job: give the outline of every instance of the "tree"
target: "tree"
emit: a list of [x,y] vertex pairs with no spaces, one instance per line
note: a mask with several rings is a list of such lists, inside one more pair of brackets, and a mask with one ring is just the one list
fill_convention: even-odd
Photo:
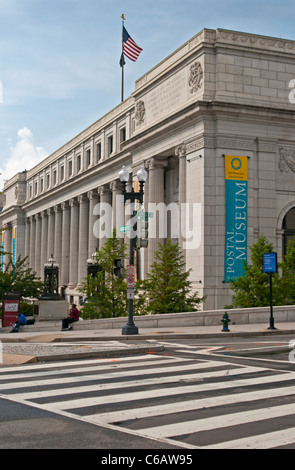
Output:
[[137,298],[135,309],[155,314],[185,312],[197,310],[200,304],[204,299],[199,297],[197,292],[192,293],[191,283],[189,279],[191,270],[185,271],[185,262],[183,253],[178,244],[173,244],[169,238],[165,244],[159,244],[159,248],[155,255],[155,261],[151,267],[151,271],[148,274],[146,280],[140,282],[140,287],[143,291]]
[[26,258],[18,257],[15,263],[14,263],[11,255],[8,262],[5,266],[3,271],[0,271],[0,293],[1,298],[5,292],[18,292],[22,298],[38,298],[43,292],[44,284],[32,269],[30,268]]
[[291,305],[295,304],[295,239],[292,239],[288,244],[286,254],[283,259],[280,265],[282,272],[282,276],[280,280],[280,289],[285,301],[284,303],[287,305]]
[[87,296],[88,301],[83,308],[82,313],[83,318],[99,318],[127,316],[127,288],[125,280],[114,275],[114,260],[119,259],[124,259],[126,256],[126,248],[116,236],[116,229],[114,229],[112,235],[107,241],[101,250],[98,251],[96,262],[100,265],[101,270],[96,277],[88,276],[83,282],[80,291]]
[[[244,264],[244,276],[238,277],[236,281],[230,281],[230,287],[234,292],[231,305],[224,308],[247,308],[269,306],[270,299],[269,282],[269,275],[263,272],[263,253],[273,252],[273,246],[263,234],[258,237],[257,242],[250,247],[251,253],[251,263]],[[274,305],[280,305],[284,304],[284,296],[280,286],[279,274],[273,275],[273,301]]]

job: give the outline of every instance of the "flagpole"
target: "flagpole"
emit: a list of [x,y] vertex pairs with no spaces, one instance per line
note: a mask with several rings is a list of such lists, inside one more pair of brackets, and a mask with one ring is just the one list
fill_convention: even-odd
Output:
[[124,39],[123,41],[124,29],[124,23],[125,17],[123,13],[121,17],[122,19],[122,53],[121,57],[122,61],[121,68],[122,66],[122,75],[121,92],[121,102],[125,101],[124,100],[124,60],[123,47]]

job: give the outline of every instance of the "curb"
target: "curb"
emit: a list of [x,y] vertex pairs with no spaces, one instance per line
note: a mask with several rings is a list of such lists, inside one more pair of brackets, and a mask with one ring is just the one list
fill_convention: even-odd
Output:
[[[141,354],[152,354],[158,352],[164,351],[165,349],[163,345],[155,346],[143,346],[145,345],[132,348],[131,347],[119,349],[82,352],[67,353],[47,354],[44,355],[40,354],[32,357],[25,362],[26,363],[52,362],[59,361],[78,359],[101,358],[117,356],[123,356]],[[14,354],[7,354],[10,356],[14,356]],[[19,356],[29,357],[20,354]],[[3,364],[4,367],[7,364]]]

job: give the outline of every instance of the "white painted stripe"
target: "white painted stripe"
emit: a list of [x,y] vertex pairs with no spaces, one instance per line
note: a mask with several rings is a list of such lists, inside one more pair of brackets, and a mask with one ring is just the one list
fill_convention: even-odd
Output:
[[167,425],[142,429],[140,429],[140,432],[148,436],[152,436],[160,438],[171,438],[175,436],[180,436],[183,434],[188,434],[207,431],[211,431],[215,429],[222,429],[227,427],[240,425],[253,422],[256,422],[268,419],[281,417],[283,416],[295,414],[295,404],[285,405],[272,407],[235,413],[214,417],[202,419],[183,422],[179,422]]
[[[114,390],[117,388],[121,389],[131,387],[139,386],[143,387],[151,385],[159,385],[178,382],[190,382],[193,380],[215,377],[223,377],[225,371],[208,372],[207,373],[185,374],[175,375],[168,377],[161,377],[133,380],[124,382],[120,381],[107,384],[96,384],[91,386],[89,385],[64,389],[59,388],[52,390],[39,391],[33,392],[15,393],[9,394],[17,397],[29,400],[38,398],[60,396],[60,397],[75,393],[81,393],[93,391]],[[246,373],[244,369],[237,370],[238,375]],[[53,386],[56,382],[52,379]],[[183,368],[179,368],[180,372]],[[253,372],[251,368],[249,372]]]
[[260,449],[258,450],[272,449],[278,447],[285,446],[295,443],[295,428],[290,428],[282,430],[276,431],[269,433],[262,434],[220,443],[204,447],[201,449]]
[[180,388],[178,383],[173,390],[170,386],[168,389],[161,389],[142,391],[131,393],[115,394],[106,396],[96,397],[82,398],[74,400],[51,403],[44,405],[44,409],[54,410],[55,409],[62,409],[64,410],[106,404],[122,402],[133,400],[133,401],[154,398],[164,397],[168,396],[171,397],[182,394],[194,393],[202,391],[217,390],[239,386],[248,386],[254,383],[260,384],[263,383],[272,383],[272,385],[276,382],[282,382],[282,380],[286,380],[286,376],[266,377],[254,379],[244,379],[227,382],[223,382],[219,384],[214,383],[181,387]]
[[[95,380],[110,379],[118,377],[136,377],[140,374],[145,376],[150,375],[157,374],[158,376],[162,373],[182,371],[196,371],[217,366],[223,367],[223,363],[210,361],[210,363],[190,364],[178,366],[169,364],[169,366],[150,369],[143,368],[142,370],[121,370],[111,371],[107,373],[103,374],[86,375],[67,377],[44,379],[33,380],[25,382],[0,384],[0,393],[6,390],[12,390],[20,388],[39,386],[45,386],[55,384],[73,383]],[[211,376],[213,372],[208,372],[204,375],[198,374],[197,377],[202,378]],[[234,374],[243,373],[245,369],[238,370],[234,369]],[[224,370],[216,372],[216,374],[221,376],[225,374]],[[109,366],[98,369],[100,370],[105,369],[109,370]],[[253,373],[257,371],[257,368],[252,368]]]
[[[108,362],[106,365],[96,364],[89,367],[73,368],[69,368],[67,363],[63,363],[63,370],[49,371],[45,370],[32,372],[26,372],[22,374],[7,374],[0,377],[0,390],[2,386],[1,381],[20,379],[32,377],[36,378],[39,377],[45,377],[51,375],[56,375],[79,374],[80,372],[103,371],[103,370],[120,369],[144,368],[146,366],[150,366],[155,365],[155,371],[158,365],[168,364],[166,365],[182,362],[188,362],[191,360],[183,361],[181,359],[177,359],[174,361],[167,361],[166,359],[162,359],[157,361],[152,362],[149,360],[143,360],[139,363],[123,363],[117,364],[117,362]],[[194,367],[194,363],[191,362],[191,367]]]
[[209,408],[219,406],[224,406],[251,402],[259,400],[281,397],[295,394],[295,386],[291,387],[281,388],[229,395],[225,395],[220,397],[212,397],[203,399],[186,401],[177,403],[177,402],[166,404],[138,408],[118,411],[95,414],[84,416],[95,424],[114,423],[118,421],[147,418],[148,417],[166,415],[190,411],[194,411],[205,408]]

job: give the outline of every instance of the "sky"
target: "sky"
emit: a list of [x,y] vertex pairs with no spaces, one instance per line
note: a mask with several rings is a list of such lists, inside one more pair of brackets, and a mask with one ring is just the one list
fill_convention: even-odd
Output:
[[62,146],[121,102],[121,72],[120,65],[122,25],[121,14],[125,14],[125,27],[130,35],[143,50],[135,64],[126,58],[124,97],[128,98],[135,89],[135,81],[204,28],[214,29],[221,28],[295,40],[295,0],[222,0],[113,0],[0,0],[0,191],[5,181],[20,171],[30,169]]

